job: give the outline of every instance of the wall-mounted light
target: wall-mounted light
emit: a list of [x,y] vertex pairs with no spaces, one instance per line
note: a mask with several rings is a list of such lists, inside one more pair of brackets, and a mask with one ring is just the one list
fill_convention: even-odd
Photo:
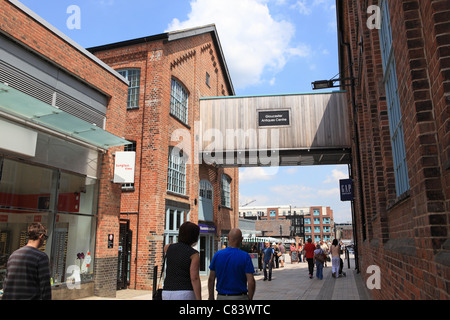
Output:
[[[351,86],[353,84],[349,83],[345,83],[346,80],[354,80],[354,79],[350,77],[351,78],[343,78],[327,80],[321,80],[312,82],[312,89],[315,90],[325,89],[337,87],[347,86]],[[339,82],[339,84],[335,83]]]

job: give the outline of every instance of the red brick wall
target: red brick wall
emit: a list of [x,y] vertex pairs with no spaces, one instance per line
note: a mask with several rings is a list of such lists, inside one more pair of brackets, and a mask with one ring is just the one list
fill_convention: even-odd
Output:
[[[195,123],[200,118],[199,99],[205,97],[228,95],[226,82],[211,35],[204,34],[171,42],[160,40],[94,53],[101,59],[115,69],[136,67],[141,69],[140,103],[138,109],[128,111],[125,117],[127,125],[126,138],[137,142],[135,191],[122,194],[121,212],[139,212],[139,218],[135,214],[131,220],[131,228],[133,232],[132,267],[130,287],[140,289],[151,289],[153,265],[161,265],[163,237],[165,224],[165,199],[172,200],[190,205],[190,220],[198,222],[199,180],[208,179],[214,187],[214,219],[218,232],[215,240],[219,240],[221,230],[227,230],[238,226],[238,190],[239,182],[237,169],[219,169],[206,165],[187,164],[186,177],[186,196],[180,196],[167,192],[167,171],[169,146],[178,146],[180,139],[175,135],[172,139],[172,133],[179,129],[188,132],[189,147],[190,156],[194,155],[194,143],[196,142]],[[170,93],[172,76],[182,83],[189,92],[188,127],[170,115]],[[222,173],[228,174],[232,180],[232,209],[220,207],[220,190]],[[209,88],[205,82],[206,71],[211,75]],[[135,247],[138,240],[137,263],[135,263],[136,252]],[[122,218],[126,218],[127,214],[122,214]]]
[[[377,5],[379,1],[343,1],[344,42],[350,43],[353,65],[353,71],[357,78],[356,87],[357,114],[352,113],[352,117],[356,117],[360,141],[361,181],[358,180],[358,167],[353,167],[353,174],[356,180],[355,187],[361,182],[362,189],[356,188],[356,219],[361,273],[367,277],[366,270],[369,265],[378,265],[381,269],[381,290],[371,290],[374,297],[380,299],[450,299],[449,243],[450,195],[449,153],[450,57],[450,3],[446,1],[400,1],[388,1],[393,35],[394,50],[404,133],[410,189],[400,200],[396,196],[391,145],[378,30],[367,28],[367,6],[373,4]],[[349,64],[344,46],[344,71]],[[351,108],[351,92],[349,88],[349,105]],[[353,154],[353,159],[356,164],[358,154]]]
[[[34,52],[66,71],[85,82],[110,96],[106,117],[106,130],[120,137],[124,137],[124,123],[120,120],[126,117],[126,101],[127,85],[104,68],[42,25],[7,1],[0,0],[0,29],[2,33],[14,39]],[[113,153],[117,150],[123,150],[123,146],[110,149],[108,153],[103,155],[99,187],[98,220],[97,239],[95,255],[96,294],[100,295],[115,296],[117,265],[117,241],[112,249],[107,249],[107,234],[113,234],[118,235],[118,228],[120,208],[120,186],[112,183],[114,162]]]

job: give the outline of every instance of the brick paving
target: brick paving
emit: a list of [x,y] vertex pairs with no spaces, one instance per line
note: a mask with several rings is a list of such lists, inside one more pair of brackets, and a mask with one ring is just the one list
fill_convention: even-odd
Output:
[[[351,255],[350,262],[350,268],[348,268],[348,261],[344,259],[344,271],[347,277],[333,278],[331,274],[331,263],[323,270],[323,281],[316,278],[310,279],[306,262],[297,263],[291,264],[288,256],[284,268],[273,269],[272,281],[263,281],[263,275],[262,271],[255,275],[256,285],[256,289],[254,300],[358,300],[371,300],[369,291],[364,284],[361,274],[357,273],[354,267],[354,260]],[[130,290],[118,290],[115,298],[90,297],[81,300],[151,300],[152,295],[151,291],[145,290]],[[202,277],[202,296],[205,301],[208,298],[207,277]]]

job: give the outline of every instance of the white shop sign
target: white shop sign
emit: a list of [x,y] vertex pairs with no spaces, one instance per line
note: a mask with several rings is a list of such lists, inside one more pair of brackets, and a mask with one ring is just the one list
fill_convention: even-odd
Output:
[[131,152],[127,151],[125,152],[116,152],[115,155],[114,183],[134,183],[135,170],[135,166],[136,152]]

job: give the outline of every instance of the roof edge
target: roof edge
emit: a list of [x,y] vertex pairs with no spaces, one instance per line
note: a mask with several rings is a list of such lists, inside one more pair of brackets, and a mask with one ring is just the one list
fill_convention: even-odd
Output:
[[213,41],[218,49],[225,76],[227,78],[231,95],[234,96],[235,92],[229,71],[221,45],[215,24],[209,24],[209,25],[174,31],[170,31],[156,35],[127,40],[109,44],[89,48],[85,49],[92,53],[103,51],[116,49],[124,47],[136,45],[149,42],[164,40],[169,42],[183,39],[207,33],[213,34]]
[[116,71],[99,59],[94,55],[66,35],[37,14],[18,0],[6,0],[17,8],[33,19],[61,39],[70,45],[84,55],[106,70],[120,80],[128,85],[128,80],[124,78]]

